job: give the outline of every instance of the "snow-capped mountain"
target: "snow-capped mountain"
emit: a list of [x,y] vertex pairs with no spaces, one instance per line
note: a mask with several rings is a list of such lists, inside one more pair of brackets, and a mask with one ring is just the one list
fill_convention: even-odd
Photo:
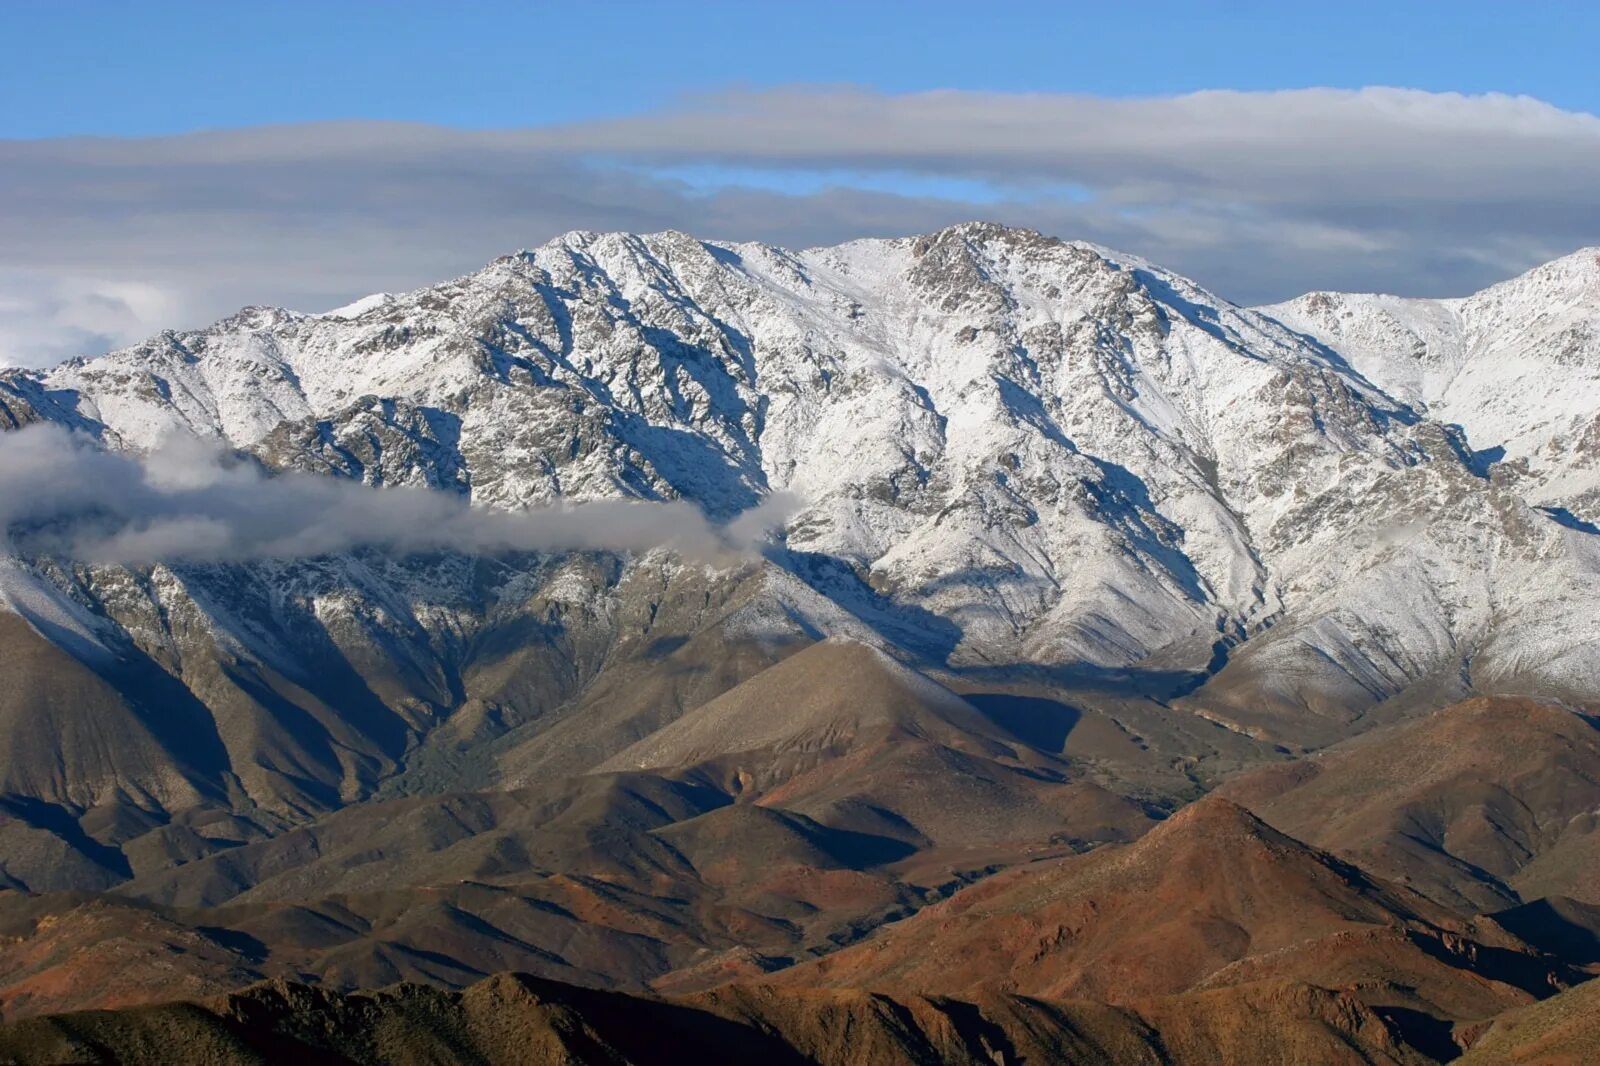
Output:
[[[251,307],[216,325],[46,371],[0,374],[0,428],[47,420],[95,435],[109,448],[147,450],[175,429],[220,439],[273,467],[455,492],[492,507],[602,497],[686,498],[724,518],[781,489],[803,501],[763,565],[717,573],[667,557],[388,558],[368,553],[293,562],[121,569],[13,558],[0,578],[16,660],[39,664],[0,700],[0,790],[84,808],[130,796],[150,808],[253,804],[285,820],[370,794],[398,774],[439,784],[548,763],[516,753],[543,735],[565,735],[564,769],[588,769],[797,644],[839,634],[877,644],[947,679],[1024,677],[1070,692],[1144,698],[1291,746],[1327,743],[1379,705],[1396,708],[1473,688],[1548,691],[1582,698],[1600,692],[1600,537],[1582,528],[1592,499],[1572,441],[1596,439],[1594,255],[1573,257],[1461,302],[1314,295],[1264,312],[1238,308],[1158,266],[1098,247],[971,223],[929,235],[797,252],[683,236],[574,233],[442,285],[315,314]],[[89,723],[35,691],[46,671],[74,676]],[[1498,447],[1522,465],[1514,478],[1484,460]],[[625,695],[650,676],[650,702]]]
[[1495,474],[1536,504],[1591,523],[1600,517],[1600,249],[1584,249],[1463,299],[1429,300],[1366,294],[1314,293],[1260,310],[1337,351],[1364,377],[1439,421],[1460,425],[1487,463],[1497,464]]

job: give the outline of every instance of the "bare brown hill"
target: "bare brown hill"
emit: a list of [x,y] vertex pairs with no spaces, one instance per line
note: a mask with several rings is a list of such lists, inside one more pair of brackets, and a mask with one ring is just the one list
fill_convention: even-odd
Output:
[[[4,684],[0,686],[0,800],[8,817],[0,819],[0,840],[9,845],[0,859],[0,884],[24,879],[33,887],[93,887],[126,877],[126,861],[114,850],[85,839],[88,834],[64,812],[68,809],[86,811],[116,802],[183,808],[226,797],[207,777],[222,752],[209,721],[199,728],[189,715],[194,702],[155,667],[136,656],[118,662],[102,652],[96,669],[65,648],[51,641],[23,618],[0,608],[0,654],[4,663]],[[128,783],[153,777],[161,782],[146,789]]]
[[1381,876],[1405,884],[1454,907],[1490,911],[1549,894],[1596,901],[1600,870],[1600,731],[1591,719],[1558,704],[1523,699],[1482,697],[1447,707],[1430,715],[1361,737],[1318,755],[1236,778],[1219,789],[1284,832],[1341,855]]
[[1129,839],[1150,823],[1140,806],[1087,787],[1066,759],[1038,750],[960,696],[876,648],[849,640],[829,640],[805,649],[686,714],[602,764],[599,772],[648,771],[712,783],[731,796],[792,811],[845,830],[889,834],[916,846],[968,847],[1014,841],[1077,838],[1086,840]]
[[[763,972],[831,950],[1007,864],[1137,836],[1152,822],[1144,806],[1072,776],[1070,763],[1030,748],[954,694],[866,646],[832,641],[799,653],[709,705],[713,729],[694,711],[679,721],[730,745],[727,757],[649,770],[614,770],[559,778],[520,790],[406,798],[353,805],[273,836],[153,863],[109,895],[0,899],[0,921],[13,939],[0,956],[0,999],[12,1014],[150,1000],[227,987],[179,982],[154,961],[183,950],[200,970],[250,978],[306,975],[345,989],[416,979],[458,988],[499,970],[521,970],[552,979],[637,990],[658,982],[680,990]],[[94,967],[79,967],[72,932],[91,914],[126,913],[128,936],[108,942]]]
[[1535,1004],[1510,1012],[1498,1019],[1473,1043],[1469,1052],[1459,1060],[1460,1066],[1586,1066],[1600,1060],[1600,982],[1590,982]]
[[153,1000],[200,997],[222,993],[260,979],[264,974],[245,953],[215,934],[189,926],[156,908],[133,905],[125,901],[75,894],[29,897],[16,892],[0,894],[0,1020],[54,1011],[143,1004]]
[[[600,770],[637,770],[692,766],[730,756],[749,754],[771,760],[789,753],[837,754],[863,743],[909,737],[959,745],[993,755],[1010,753],[1000,730],[961,697],[896,661],[879,649],[853,641],[836,639],[817,643],[693,710],[601,765]],[[751,783],[759,788],[766,783],[756,777]]]
[[282,981],[199,1002],[50,1016],[0,1026],[0,1060],[18,1064],[114,1062],[128,1066],[170,1062],[175,1047],[195,1066],[282,1062],[364,1064],[450,1063],[609,1066],[710,1062],[845,1066],[988,1066],[1037,1062],[1196,1065],[1220,1062],[1366,1064],[1418,1064],[1434,1061],[1406,1043],[1390,1024],[1349,996],[1301,985],[1256,986],[1141,1003],[1133,1009],[998,996],[968,1001],[835,990],[733,988],[677,999],[644,999],[505,974],[455,994],[413,985],[345,995]]
[[1373,1005],[1443,1018],[1485,1018],[1543,995],[1580,975],[1523,944],[1493,923],[1470,923],[1412,891],[1383,881],[1273,829],[1231,801],[1209,798],[1193,804],[1133,844],[1010,869],[882,931],[865,942],[782,974],[784,984],[870,987],[959,996],[983,987],[1052,998],[1089,998],[1117,1002],[1269,979],[1360,986],[1359,997]]

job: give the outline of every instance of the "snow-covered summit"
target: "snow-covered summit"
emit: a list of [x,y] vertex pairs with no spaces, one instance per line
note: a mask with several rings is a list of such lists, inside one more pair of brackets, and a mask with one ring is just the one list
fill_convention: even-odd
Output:
[[1337,350],[1365,377],[1397,396],[1422,406],[1437,420],[1462,426],[1472,447],[1491,459],[1508,463],[1501,476],[1519,481],[1530,500],[1592,518],[1600,517],[1600,273],[1600,248],[1585,248],[1465,298],[1445,300],[1410,299],[1369,294],[1313,293],[1259,310]]
[[[456,492],[493,506],[612,496],[689,499],[719,517],[782,489],[804,500],[778,550],[733,614],[683,623],[762,641],[868,636],[949,671],[1040,671],[1063,682],[1114,676],[1133,686],[1197,687],[1187,705],[1244,730],[1265,714],[1306,744],[1337,734],[1347,720],[1424,685],[1600,692],[1600,548],[1539,458],[1593,416],[1593,263],[1576,256],[1459,302],[1316,294],[1262,312],[1237,307],[1157,265],[1091,245],[979,222],[927,234],[798,251],[667,234],[574,233],[418,292],[379,295],[321,315],[251,307],[205,330],[163,334],[133,348],[39,372],[0,372],[0,428],[46,419],[97,433],[108,447],[147,449],[175,428],[223,439],[275,467]],[[538,689],[477,658],[509,616],[521,643],[548,641],[564,701],[605,668],[624,622],[676,602],[652,568],[545,562],[487,584],[477,565],[338,560],[149,575],[39,570],[114,633],[176,664],[197,632],[232,658],[288,671],[308,631],[374,676],[369,694],[406,720]],[[1528,459],[1522,474],[1485,466],[1494,447]]]

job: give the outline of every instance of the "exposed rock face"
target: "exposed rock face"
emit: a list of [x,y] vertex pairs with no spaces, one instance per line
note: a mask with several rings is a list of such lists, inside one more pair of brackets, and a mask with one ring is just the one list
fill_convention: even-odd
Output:
[[[195,997],[256,977],[311,975],[341,988],[410,979],[460,986],[502,969],[635,991],[682,992],[826,956],[794,971],[880,976],[894,939],[866,940],[876,928],[973,914],[1019,889],[1013,866],[1061,879],[1062,899],[1020,895],[1005,928],[1052,922],[1073,934],[991,975],[999,988],[1121,999],[1103,976],[1163,945],[1107,933],[1085,908],[1124,906],[1077,879],[1131,861],[1161,914],[1130,911],[1184,949],[1122,991],[1140,1001],[1097,1010],[1131,1060],[1256,1030],[1215,1019],[1243,1003],[1288,1004],[1323,1050],[1325,1025],[1373,1057],[1410,1055],[1393,1022],[1481,1020],[1570,978],[1512,927],[1471,912],[1582,894],[1572,886],[1600,864],[1581,806],[1587,793],[1540,785],[1552,768],[1589,766],[1588,725],[1570,711],[1530,704],[1524,717],[1436,736],[1421,715],[1471,693],[1516,693],[1584,703],[1600,693],[1600,535],[1592,527],[1596,296],[1591,252],[1459,302],[1319,295],[1249,311],[1213,297],[1186,279],[1110,250],[975,223],[915,238],[802,251],[700,242],[683,235],[575,234],[415,293],[383,295],[320,316],[253,307],[209,328],[41,372],[0,372],[0,432],[32,432],[39,422],[142,452],[173,431],[195,432],[271,469],[422,488],[508,508],[562,499],[686,499],[721,521],[776,493],[802,501],[760,559],[718,570],[663,551],[496,557],[452,552],[398,558],[369,550],[298,560],[114,568],[13,552],[0,557],[0,1000],[16,1014],[118,1001],[80,991],[58,963],[82,952],[74,931],[123,922],[128,936],[97,968],[150,974],[147,987]],[[1333,796],[1347,748],[1256,781],[1240,796],[1266,823],[1213,801],[1132,844],[1152,824],[1240,769],[1375,736],[1350,757],[1389,781],[1379,802],[1355,784]],[[1538,753],[1443,762],[1413,782],[1404,746],[1435,745],[1442,753],[1491,743],[1498,728],[1537,738]],[[963,1007],[930,1011],[916,1039],[970,1050]],[[1374,972],[1410,990],[1353,998],[1295,982],[1368,983]],[[1020,1001],[980,1008],[1033,1027],[1047,1010]],[[1481,771],[1505,791],[1476,805],[1462,783]],[[1433,836],[1394,835],[1425,808]],[[161,985],[161,961],[181,954],[194,963]],[[911,996],[953,973],[916,970]]]
[[[85,429],[113,447],[147,449],[173,429],[219,438],[275,467],[458,492],[488,506],[607,496],[686,497],[724,517],[781,488],[806,501],[771,560],[746,575],[711,575],[669,560],[336,557],[292,563],[116,570],[12,560],[0,576],[5,601],[35,629],[104,675],[149,743],[54,782],[13,761],[0,767],[4,788],[76,810],[128,798],[168,814],[204,795],[290,819],[361,798],[408,765],[428,737],[447,749],[552,716],[620,667],[711,632],[720,645],[776,648],[835,632],[886,644],[936,667],[972,673],[1044,668],[1062,684],[1117,684],[1170,697],[1227,665],[1191,697],[1193,710],[1278,743],[1307,746],[1337,738],[1373,706],[1477,685],[1582,694],[1600,687],[1588,624],[1600,587],[1592,541],[1481,474],[1470,453],[1503,442],[1455,436],[1321,346],[1147,263],[1089,246],[976,223],[915,239],[861,242],[804,253],[685,237],[574,234],[446,284],[317,316],[253,307],[204,331],[165,335],[105,358],[1,378],[8,427],[44,419]],[[1483,314],[1510,330],[1520,315],[1578,321],[1588,295],[1576,266],[1556,264]],[[185,746],[161,735],[174,703],[188,703]],[[1519,409],[1491,426],[1508,446],[1535,414]]]
[[1600,393],[1600,249],[1587,248],[1461,300],[1424,300],[1365,294],[1315,293],[1259,310],[1329,346],[1374,384],[1443,422],[1459,424],[1496,479],[1515,486],[1527,499],[1568,519],[1592,522],[1600,515],[1600,434],[1594,397]]

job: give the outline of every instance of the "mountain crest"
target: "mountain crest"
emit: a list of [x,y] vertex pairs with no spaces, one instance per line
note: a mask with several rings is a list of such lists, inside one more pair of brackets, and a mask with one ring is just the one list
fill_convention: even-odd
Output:
[[[1016,679],[1162,701],[1256,740],[1301,748],[1328,743],[1388,702],[1511,686],[1560,696],[1600,686],[1591,625],[1572,623],[1566,598],[1600,596],[1584,479],[1596,474],[1581,426],[1518,459],[1510,431],[1493,446],[1465,419],[1465,435],[1381,388],[1385,380],[1362,359],[1133,257],[983,222],[931,234],[796,251],[658,235],[577,233],[418,292],[382,295],[318,316],[252,307],[213,326],[47,371],[0,374],[0,419],[13,428],[44,420],[86,431],[107,447],[146,452],[174,431],[218,439],[270,467],[450,492],[489,508],[594,499],[686,500],[720,520],[782,490],[800,499],[739,631],[768,649],[843,634],[894,647],[898,659],[951,677]],[[330,738],[314,774],[270,758],[266,779],[317,779],[335,795],[360,790],[457,708],[513,705],[505,720],[539,719],[595,682],[625,618],[648,617],[653,577],[634,577],[640,562],[370,561],[344,557],[161,575],[17,563],[94,619],[111,647],[137,648],[212,714],[253,722],[281,697],[323,721],[348,697],[370,708],[373,736]],[[531,683],[495,667],[490,638],[510,617],[564,642],[552,679]],[[316,697],[279,668],[307,643],[347,665],[335,692]],[[1571,340],[1582,316],[1505,303],[1504,337],[1550,328]],[[220,731],[230,758],[258,777],[249,725]],[[1496,403],[1527,406],[1526,433],[1545,433],[1531,386]],[[712,598],[669,637],[689,641],[713,623]],[[1582,373],[1552,376],[1544,360],[1537,382],[1560,397]],[[1485,347],[1451,381],[1504,365]]]

